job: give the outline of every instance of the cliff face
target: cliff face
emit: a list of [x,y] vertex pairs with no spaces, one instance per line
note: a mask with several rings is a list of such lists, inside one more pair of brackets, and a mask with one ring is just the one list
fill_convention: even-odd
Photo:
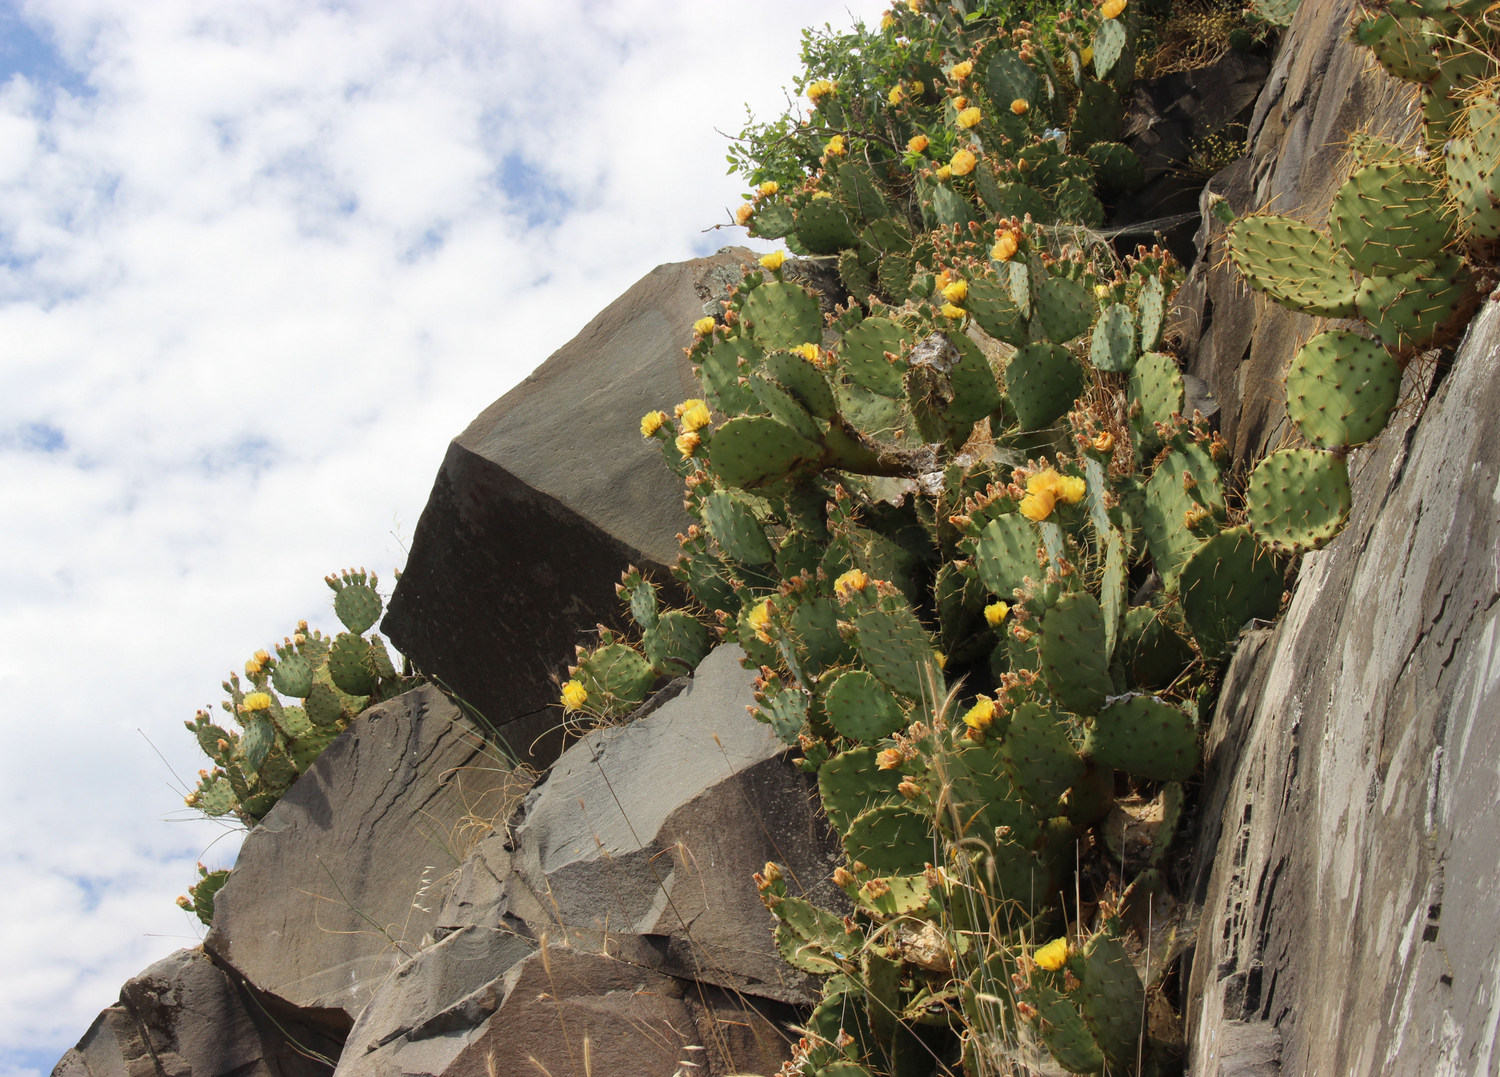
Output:
[[[520,754],[551,759],[557,675],[579,633],[616,615],[612,585],[626,563],[662,565],[674,553],[680,490],[634,429],[640,413],[693,394],[682,348],[692,320],[723,294],[749,253],[734,251],[652,272],[520,387],[487,410],[449,447],[385,631],[483,716],[483,725],[426,688],[369,713],[313,767],[248,839],[204,950],[182,951],[135,978],[57,1068],[60,1074],[537,1074],[771,1073],[788,1054],[797,1007],[814,997],[805,978],[780,962],[747,875],[768,858],[784,863],[827,905],[836,848],[808,783],[766,729],[745,716],[752,680],[727,647],[653,699],[636,723],[579,740],[540,784],[481,746],[496,727]],[[1284,620],[1243,637],[1208,731],[1184,914],[1198,941],[1181,959],[1191,1074],[1212,1075],[1493,1073],[1500,1016],[1500,850],[1497,846],[1500,690],[1500,439],[1500,304],[1489,302],[1451,356],[1411,364],[1401,410],[1376,441],[1351,456],[1355,512],[1339,539],[1304,561]],[[1398,140],[1416,132],[1412,97],[1347,42],[1348,0],[1305,0],[1254,106],[1247,156],[1209,183],[1239,214],[1264,207],[1318,222],[1343,176],[1345,136],[1362,127]],[[1219,404],[1220,427],[1243,462],[1287,436],[1280,380],[1312,321],[1252,296],[1226,264],[1221,226],[1206,224],[1168,336]],[[1163,82],[1137,104],[1148,141],[1201,105]],[[1249,101],[1252,74],[1225,68],[1220,90]],[[1179,209],[1175,186],[1149,212]]]

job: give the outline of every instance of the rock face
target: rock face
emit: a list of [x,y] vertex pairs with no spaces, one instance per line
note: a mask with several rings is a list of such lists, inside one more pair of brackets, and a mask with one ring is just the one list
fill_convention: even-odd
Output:
[[76,1047],[67,1052],[54,1070],[54,1077],[293,1077],[325,1077],[332,1065],[315,1057],[336,1058],[341,1043],[307,1026],[294,1015],[222,972],[199,949],[182,950],[158,962],[125,984],[118,1004],[103,1011]]
[[341,1039],[377,988],[419,948],[434,926],[442,881],[463,859],[458,847],[468,820],[503,818],[513,786],[510,771],[482,741],[477,729],[435,687],[414,690],[367,711],[326,751],[246,839],[227,885],[216,895],[214,921],[204,946],[215,960]]
[[691,324],[738,282],[752,254],[733,247],[709,258],[658,267],[620,297],[528,378],[488,408],[451,444],[415,532],[410,557],[381,626],[394,645],[424,672],[438,679],[505,736],[513,750],[545,766],[554,759],[561,739],[546,735],[556,727],[556,676],[582,632],[620,615],[613,588],[627,564],[660,569],[676,559],[675,535],[690,523],[681,506],[681,482],[660,462],[658,446],[637,434],[641,414],[698,394],[691,366],[681,351],[692,339]]

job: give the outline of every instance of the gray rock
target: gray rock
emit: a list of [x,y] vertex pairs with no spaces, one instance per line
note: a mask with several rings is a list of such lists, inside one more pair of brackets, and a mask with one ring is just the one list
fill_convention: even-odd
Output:
[[598,949],[609,934],[622,933],[653,938],[659,954],[659,968],[677,975],[780,1001],[807,1002],[814,998],[804,978],[782,962],[771,940],[772,919],[760,904],[750,876],[775,859],[818,900],[836,905],[843,896],[828,881],[839,855],[837,840],[818,813],[816,787],[785,759],[785,747],[745,710],[753,701],[753,673],[740,667],[741,649],[728,645],[717,648],[700,666],[687,687],[647,717],[626,726],[596,730],[566,752],[547,777],[530,793],[516,840],[515,876],[534,896],[529,910],[513,888],[511,908],[534,926],[583,949]]
[[320,756],[245,841],[228,882],[216,895],[214,923],[204,945],[217,962],[303,1013],[307,1020],[342,1039],[379,985],[420,948],[435,925],[443,878],[463,862],[463,834],[475,818],[491,821],[505,816],[511,773],[481,741],[474,726],[436,689],[427,685],[368,710]]
[[200,949],[184,949],[156,963],[124,984],[119,1003],[104,1010],[75,1048],[68,1051],[53,1071],[54,1077],[324,1077],[332,1065],[316,1059],[337,1057],[339,1042],[302,1025],[295,1017],[258,998],[215,966]]
[[[1196,857],[1201,920],[1189,987],[1192,1072],[1199,1077],[1236,1073],[1437,1074],[1495,1073],[1500,1067],[1500,940],[1494,929],[1500,918],[1500,799],[1495,795],[1500,748],[1500,449],[1500,304],[1488,303],[1422,411],[1404,410],[1377,440],[1351,457],[1355,508],[1347,529],[1326,549],[1305,559],[1291,608],[1275,631],[1258,635],[1235,658],[1211,733]],[[1409,372],[1408,396],[1423,398],[1422,380]]]
[[660,461],[658,444],[639,437],[640,415],[699,394],[691,365],[681,351],[692,339],[691,324],[740,278],[740,266],[753,263],[751,251],[732,248],[709,258],[658,267],[626,292],[519,385],[483,412],[452,442],[414,535],[410,556],[382,627],[399,651],[462,698],[504,735],[514,750],[546,766],[558,751],[556,677],[583,631],[621,616],[613,588],[627,564],[660,569],[676,560],[676,537],[690,522],[681,507],[681,481]]

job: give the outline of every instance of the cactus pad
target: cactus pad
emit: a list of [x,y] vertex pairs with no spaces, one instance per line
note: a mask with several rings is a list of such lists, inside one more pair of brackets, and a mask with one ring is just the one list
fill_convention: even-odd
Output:
[[1049,276],[1038,283],[1035,292],[1035,318],[1042,328],[1046,339],[1056,344],[1064,344],[1086,331],[1089,327],[1095,307],[1093,298],[1083,284],[1070,278]]
[[906,726],[906,716],[898,701],[868,671],[852,670],[839,676],[829,688],[824,699],[824,709],[830,722],[840,734],[856,741],[875,741],[888,736]]
[[1409,271],[1389,276],[1369,276],[1361,282],[1356,300],[1359,315],[1369,322],[1381,341],[1391,348],[1428,345],[1444,328],[1454,327],[1474,299],[1472,276],[1459,258],[1451,253],[1442,253],[1432,262],[1422,263]]
[[1271,454],[1253,470],[1246,484],[1245,499],[1250,531],[1260,543],[1275,552],[1294,553],[1323,547],[1341,531],[1353,503],[1345,459],[1333,453],[1314,449],[1288,449]]
[[768,350],[793,348],[808,342],[819,342],[822,338],[822,315],[816,298],[797,284],[784,281],[771,281],[752,289],[746,297],[741,314],[749,333],[760,346]]
[[899,769],[881,770],[877,764],[878,749],[873,746],[861,746],[833,755],[820,766],[818,776],[818,785],[825,812],[834,828],[841,832],[847,831],[856,816],[873,806],[899,801],[900,797],[897,787],[904,776]]
[[1358,445],[1375,436],[1384,426],[1398,399],[1401,380],[1401,367],[1386,348],[1356,333],[1339,330],[1318,334],[1298,351],[1286,378],[1288,414],[1311,444],[1324,448]]
[[1385,161],[1367,164],[1354,172],[1335,195],[1328,217],[1330,238],[1342,248],[1347,258],[1360,273],[1386,275],[1407,270],[1433,257],[1449,243],[1453,229],[1452,216],[1443,209],[1439,186],[1432,174],[1410,161]]
[[1079,780],[1084,770],[1083,761],[1066,733],[1066,728],[1052,711],[1036,703],[1025,703],[1014,708],[1002,744],[1001,752],[1006,771],[1017,790],[1044,812],[1052,812],[1062,794]]
[[1089,940],[1083,948],[1080,998],[1083,1015],[1098,1045],[1112,1064],[1125,1072],[1133,1064],[1144,1028],[1145,991],[1131,958],[1119,940],[1110,934],[1100,934]]
[[376,689],[377,680],[370,657],[370,644],[363,637],[352,632],[343,632],[336,637],[329,652],[327,668],[335,686],[340,690],[352,696],[367,696]]
[[1100,712],[1089,731],[1083,750],[1098,762],[1141,778],[1168,781],[1182,781],[1191,776],[1198,763],[1197,729],[1193,719],[1180,708],[1149,695],[1130,695],[1115,698]]
[[1282,586],[1282,572],[1275,559],[1261,549],[1245,527],[1227,530],[1207,540],[1186,564],[1178,582],[1183,616],[1205,655],[1215,655],[1225,650],[1250,619],[1273,620],[1278,613]]
[[857,615],[854,620],[858,633],[858,651],[865,665],[880,681],[900,695],[913,700],[922,700],[936,688],[940,692],[943,680],[930,639],[915,615],[908,609],[902,608],[896,611],[868,610]]
[[817,459],[820,454],[820,447],[777,420],[763,416],[741,416],[730,420],[714,432],[709,445],[709,460],[713,471],[721,481],[731,486],[750,487],[767,483],[783,477],[798,466]]
[[851,860],[862,862],[875,870],[902,873],[919,873],[926,863],[934,862],[941,856],[934,848],[930,819],[927,814],[903,803],[891,803],[870,808],[854,817],[844,837],[845,849]]
[[1092,339],[1090,360],[1097,369],[1108,372],[1127,372],[1134,366],[1136,355],[1135,337],[1136,331],[1134,314],[1129,306],[1117,303],[1112,305],[1105,311],[1096,324]]
[[1238,219],[1229,226],[1228,241],[1231,258],[1251,287],[1263,292],[1283,306],[1323,317],[1346,318],[1355,317],[1357,284],[1352,265],[1328,236],[1300,222],[1273,215],[1257,215]]
[[1035,431],[1050,425],[1070,410],[1086,385],[1085,372],[1081,364],[1068,349],[1056,344],[1037,342],[1020,347],[1008,360],[1005,370],[1007,397],[1024,431]]
[[1064,709],[1083,715],[1094,714],[1102,707],[1111,688],[1106,637],[1103,614],[1098,600],[1089,592],[1074,592],[1061,597],[1042,619],[1040,653],[1042,669],[1052,696]]
[[1039,566],[1037,556],[1041,541],[1035,525],[1017,512],[998,517],[985,526],[975,546],[975,566],[981,581],[990,592],[1008,601],[1014,597],[1014,592],[1027,577],[1040,579],[1044,574]]
[[989,335],[1012,345],[1025,344],[1028,334],[1028,322],[1010,295],[1009,288],[997,281],[982,277],[970,280],[966,308],[980,328]]
[[745,498],[731,490],[723,489],[711,492],[702,502],[704,523],[725,554],[733,560],[750,565],[768,565],[773,559],[773,551],[763,528]]

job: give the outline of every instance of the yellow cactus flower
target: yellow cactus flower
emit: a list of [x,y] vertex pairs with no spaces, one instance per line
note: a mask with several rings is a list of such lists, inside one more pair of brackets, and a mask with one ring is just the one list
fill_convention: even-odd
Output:
[[974,64],[972,60],[964,60],[954,65],[948,72],[949,76],[956,81],[960,81],[969,77],[972,73],[974,68]]
[[901,104],[906,98],[906,92],[904,86],[899,83],[888,92],[888,101],[893,106]]
[[825,145],[825,155],[832,157],[839,157],[844,156],[847,152],[844,135],[833,135]]
[[790,348],[789,350],[813,363],[817,363],[821,357],[821,351],[819,347],[816,343],[809,342]]
[[562,687],[560,702],[567,711],[576,711],[582,708],[589,698],[587,690],[576,680],[569,680]]
[[701,337],[707,336],[713,332],[716,324],[715,319],[711,317],[706,316],[697,320],[693,324],[693,329],[696,336]]
[[1127,6],[1127,0],[1107,0],[1101,10],[1102,17],[1107,20],[1111,20],[1116,18],[1123,13]]
[[768,597],[752,608],[747,617],[747,622],[758,639],[763,643],[770,644],[774,642],[768,631],[770,623],[770,600]]
[[1075,504],[1082,500],[1086,493],[1086,481],[1082,477],[1072,476],[1063,476],[1057,482],[1055,487],[1058,500],[1071,504]]
[[946,666],[947,658],[946,654],[940,651],[934,651],[934,660],[940,670],[945,670]]
[[950,319],[961,319],[965,317],[966,311],[962,308],[950,303],[945,303],[941,308],[941,313],[946,317]]
[[750,203],[746,202],[737,207],[735,213],[735,218],[737,223],[742,226],[748,222],[753,213],[754,208]]
[[247,694],[243,701],[243,710],[251,713],[270,709],[272,702],[271,697],[268,693],[258,691]]
[[694,455],[701,444],[701,439],[698,433],[689,431],[678,436],[675,440],[675,446],[682,457],[688,458]]
[[779,190],[779,183],[773,179],[762,183],[757,189],[758,196],[765,197],[776,194]]
[[1088,46],[1083,49],[1080,55],[1080,60],[1082,65],[1089,65],[1092,61],[1094,54],[1093,46]]
[[687,431],[697,431],[708,425],[711,421],[711,413],[705,402],[701,400],[695,400],[688,402],[690,406],[683,411],[681,417],[683,425]]
[[888,31],[894,28],[895,24],[895,19],[892,13],[888,11],[882,16],[881,25],[882,31]]
[[952,174],[951,166],[945,164],[936,169],[934,174],[939,181],[946,181],[951,178]]
[[1094,293],[1097,298],[1102,300],[1108,297],[1111,293],[1111,288],[1107,285],[1102,283],[1095,286]]
[[253,657],[255,661],[263,666],[270,661],[270,655],[264,648],[256,651]]
[[966,148],[960,148],[954,154],[950,161],[950,167],[952,174],[961,176],[970,174],[975,168],[977,161],[975,154]]
[[1111,453],[1114,447],[1115,441],[1113,434],[1108,431],[1102,431],[1092,440],[1092,446],[1095,451],[1102,453]]
[[910,153],[917,154],[924,153],[930,144],[930,140],[928,136],[924,134],[919,134],[908,140],[907,148]]
[[877,753],[877,768],[881,770],[891,770],[898,769],[904,760],[903,752],[898,748],[886,748]]
[[834,95],[837,87],[833,81],[825,79],[820,79],[808,85],[806,91],[810,100],[816,105],[825,97]]
[[913,13],[919,13],[922,5],[922,0],[907,0],[908,9]]
[[[907,799],[915,799],[921,795],[921,787],[909,780],[902,780],[897,787],[899,793]],[[889,885],[877,879],[870,882],[866,887],[871,893],[872,897],[884,896],[876,892],[876,883],[884,887],[885,892],[889,892]]]
[[970,106],[959,111],[956,120],[958,126],[965,129],[969,129],[978,125],[981,119],[981,110],[976,106]]
[[781,251],[774,251],[762,256],[759,260],[759,264],[769,270],[775,271],[780,269],[784,262],[786,257],[785,253]]
[[961,303],[967,298],[969,287],[968,282],[958,278],[941,289],[941,294],[952,303]]
[[1012,101],[1010,105],[1010,109],[1012,113],[1018,116],[1023,115],[1029,111],[1029,102],[1022,98],[1017,98]]
[[965,96],[960,95],[953,98],[952,103],[956,112],[961,111],[969,107],[970,103],[969,99]]
[[840,575],[835,581],[834,587],[836,595],[841,599],[846,601],[853,593],[864,590],[871,582],[867,574],[858,568],[853,568]]
[[993,723],[996,712],[995,703],[981,696],[976,702],[962,717],[963,722],[971,728],[981,732],[986,731]]
[[247,676],[254,677],[260,674],[263,668],[263,664],[253,657],[245,663],[244,669]]
[[640,426],[642,438],[648,438],[655,434],[663,425],[666,421],[667,417],[663,411],[657,410],[642,415]]
[[697,405],[704,404],[703,400],[696,398],[690,398],[682,401],[674,407],[674,416],[680,420],[685,412]]
[[1021,514],[1036,522],[1041,522],[1047,519],[1052,513],[1055,503],[1055,496],[1050,492],[1028,493],[1021,501],[1018,508]]
[[998,234],[995,243],[990,252],[993,259],[1002,262],[1009,261],[1017,252],[1019,245],[1019,234],[1013,230],[1008,230]]
[[[1066,963],[1070,950],[1068,941],[1065,937],[1056,939],[1037,950],[1033,955],[1033,959],[1040,968],[1050,971],[1058,971]],[[1112,2],[1118,2],[1123,6],[1124,0],[1112,0]]]
[[987,623],[994,627],[998,627],[1006,618],[1010,609],[1009,605],[1003,601],[998,601],[986,606],[984,612]]

